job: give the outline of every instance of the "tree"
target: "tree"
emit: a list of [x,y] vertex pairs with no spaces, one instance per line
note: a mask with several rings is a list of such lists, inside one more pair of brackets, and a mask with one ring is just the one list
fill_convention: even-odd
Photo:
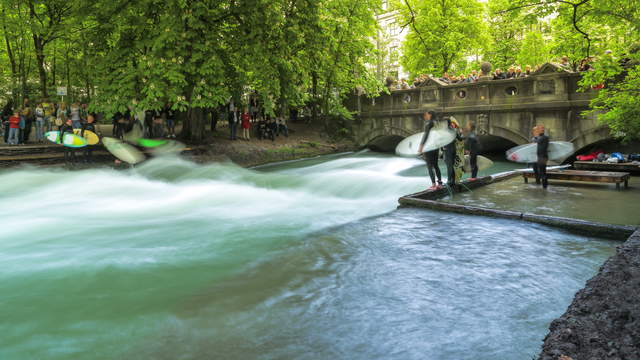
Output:
[[539,65],[552,60],[548,47],[541,32],[533,30],[527,33],[522,42],[520,50],[517,56],[517,60],[519,64]]
[[[131,108],[135,111],[160,108],[167,102],[186,113],[182,137],[192,141],[201,141],[204,133],[203,111],[233,99],[236,105],[246,104],[246,94],[251,90],[260,96],[268,114],[287,114],[288,106],[300,106],[311,99],[325,114],[342,111],[341,98],[356,86],[377,90],[380,85],[364,65],[374,48],[369,38],[375,31],[374,9],[379,0],[326,0],[314,2],[297,0],[241,1],[221,2],[214,0],[143,0],[131,3],[123,0],[119,2],[101,4],[94,10],[96,27],[92,30],[93,62],[97,68],[96,86],[100,89],[93,106],[109,114]],[[107,20],[101,14],[110,14]]]
[[507,68],[516,63],[523,38],[527,28],[531,25],[526,19],[524,15],[520,9],[507,12],[503,11],[511,6],[511,1],[507,0],[489,0],[487,10],[488,34],[491,39],[490,43],[484,55],[485,60],[491,62],[495,68]]
[[411,29],[403,46],[403,55],[400,63],[414,75],[431,73],[436,74],[447,72],[455,62],[465,55],[467,49],[486,41],[486,26],[483,20],[483,5],[477,0],[400,0],[396,5]]

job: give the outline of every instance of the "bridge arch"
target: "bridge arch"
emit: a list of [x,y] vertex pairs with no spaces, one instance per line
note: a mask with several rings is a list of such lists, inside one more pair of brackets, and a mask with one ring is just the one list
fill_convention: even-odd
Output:
[[394,127],[379,127],[373,129],[359,137],[360,139],[360,143],[365,146],[371,144],[375,140],[379,140],[385,138],[392,138],[399,139],[398,142],[405,138],[414,134],[412,132],[402,128]]
[[522,145],[530,142],[529,138],[517,132],[507,128],[496,126],[491,126],[488,131],[486,135],[489,135],[499,137],[508,140],[517,145]]
[[579,154],[580,151],[592,145],[608,140],[612,140],[613,138],[612,134],[607,126],[602,125],[592,129],[582,132],[581,134],[570,140],[574,145],[576,150],[576,154]]

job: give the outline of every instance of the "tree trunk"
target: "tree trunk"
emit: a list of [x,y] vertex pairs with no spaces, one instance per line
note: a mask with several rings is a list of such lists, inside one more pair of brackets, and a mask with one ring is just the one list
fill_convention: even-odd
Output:
[[197,107],[199,108],[189,108],[183,119],[183,126],[181,134],[181,138],[187,141],[194,143],[198,143],[202,142],[204,138],[205,128],[205,115],[204,109]]
[[55,87],[56,85],[56,76],[57,64],[56,51],[55,47],[54,47],[52,63],[52,83]]
[[[8,31],[5,23],[3,23],[3,27],[7,52],[10,61],[11,69],[12,88],[11,86],[12,96],[15,103],[17,100],[17,79],[19,75],[18,72],[14,53],[10,43]],[[4,14],[4,8],[3,11]]]
[[318,74],[314,71],[312,74],[312,121],[317,124],[318,114],[317,103],[318,101],[317,96],[318,78]]
[[33,34],[34,45],[38,67],[39,73],[40,82],[41,90],[41,95],[44,99],[48,97],[47,84],[47,75],[45,67],[45,63],[44,46],[42,39],[39,35]]

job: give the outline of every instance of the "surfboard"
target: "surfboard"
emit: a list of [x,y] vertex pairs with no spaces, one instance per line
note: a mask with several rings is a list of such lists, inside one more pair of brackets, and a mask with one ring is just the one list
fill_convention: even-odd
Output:
[[169,140],[148,139],[144,138],[139,138],[137,142],[138,142],[138,144],[144,147],[151,148],[155,148],[169,143]]
[[47,140],[56,144],[74,148],[80,148],[86,146],[88,143],[86,139],[71,133],[66,133],[62,142],[60,140],[60,131],[51,131],[45,133],[45,137]]
[[[537,162],[537,143],[531,143],[518,146],[508,150],[506,154],[508,160],[519,163],[533,163]],[[549,143],[548,156],[549,154],[549,160],[561,162],[563,161],[574,152],[574,148],[573,143],[561,141],[553,141]]]
[[167,155],[178,154],[185,150],[186,146],[182,143],[177,141],[171,140],[167,140],[166,144],[151,148],[150,149],[153,155],[158,156]]
[[456,182],[462,181],[462,177],[465,172],[464,169],[465,162],[464,147],[464,141],[460,141],[456,140],[456,156],[454,164],[456,180]]
[[84,137],[87,141],[88,145],[95,145],[99,143],[100,139],[97,134],[89,130],[85,130],[84,132],[84,136],[80,135],[82,134],[82,129],[74,129],[74,134]]
[[58,131],[50,131],[45,133],[45,139],[46,139],[51,142],[56,144],[60,144],[60,132]]
[[119,140],[114,138],[108,137],[104,137],[102,141],[106,149],[117,158],[122,161],[131,164],[136,164],[141,162],[145,160],[146,158],[144,154],[134,147]]
[[69,133],[65,133],[63,138],[62,145],[73,148],[79,148],[84,147],[88,145],[87,139],[77,135]]
[[[493,166],[493,161],[483,156],[479,155],[477,157],[477,162],[478,170],[480,171],[485,170]],[[465,163],[463,168],[465,173],[471,173],[470,155],[465,155]]]
[[[455,132],[447,127],[447,123],[443,121],[431,130],[428,139],[427,139],[423,148],[423,153],[437,149],[447,145],[455,140],[456,136]],[[418,151],[424,132],[423,132],[407,137],[398,144],[395,151],[398,156],[409,157],[414,157],[418,155]]]
[[124,134],[123,139],[125,141],[132,144],[137,144],[139,139],[143,137],[143,131],[140,124],[136,122],[130,131]]

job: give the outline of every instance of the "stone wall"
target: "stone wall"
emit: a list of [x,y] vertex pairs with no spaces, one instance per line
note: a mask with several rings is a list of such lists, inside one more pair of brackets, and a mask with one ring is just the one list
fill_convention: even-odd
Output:
[[594,117],[582,116],[582,112],[588,109],[589,101],[594,95],[594,91],[580,92],[578,84],[581,74],[566,71],[552,64],[546,64],[530,77],[505,80],[481,80],[475,83],[454,84],[448,85],[434,79],[414,89],[396,91],[373,98],[362,95],[350,97],[347,102],[347,108],[358,113],[352,124],[356,142],[361,145],[365,145],[377,137],[393,135],[398,136],[408,136],[422,131],[423,123],[421,116],[426,110],[433,110],[439,113],[453,115],[464,124],[469,121],[476,122],[480,135],[493,135],[509,140],[516,144],[523,144],[529,141],[532,126],[543,123],[549,130],[553,140],[573,141],[577,149],[610,137],[608,129],[599,124]]

